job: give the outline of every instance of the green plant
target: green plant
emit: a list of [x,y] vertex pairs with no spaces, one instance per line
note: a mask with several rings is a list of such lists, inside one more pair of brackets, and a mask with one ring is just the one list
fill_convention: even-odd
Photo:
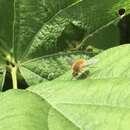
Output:
[[[81,130],[111,130],[130,130],[129,121],[129,79],[130,75],[129,70],[129,53],[130,49],[129,45],[124,45],[117,47],[113,47],[120,44],[120,39],[118,22],[130,14],[130,0],[115,0],[117,1],[109,0],[101,1],[97,0],[19,0],[0,0],[0,15],[1,19],[0,24],[0,77],[1,91],[5,91],[8,87],[13,89],[0,94],[1,115],[0,130],[6,129],[7,130],[18,130],[16,129],[25,130]],[[72,77],[68,61],[74,59],[81,57],[89,58],[93,57],[99,60],[95,67],[85,71],[88,74],[80,77],[76,80],[71,80]],[[27,88],[24,90],[17,90],[17,88]],[[101,54],[95,55],[101,51]],[[121,14],[121,10],[125,11]],[[112,48],[105,51],[102,50]],[[81,78],[83,80],[77,80]]]

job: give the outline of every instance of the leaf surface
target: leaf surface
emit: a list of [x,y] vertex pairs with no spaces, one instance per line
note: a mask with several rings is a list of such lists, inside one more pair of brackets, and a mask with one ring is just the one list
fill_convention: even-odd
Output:
[[14,90],[10,90],[10,91],[0,94],[0,98],[1,98],[0,102],[1,106],[0,109],[2,112],[2,114],[0,116],[0,130],[6,129],[7,130],[18,130],[16,129],[23,130],[29,130],[27,129],[36,130],[62,130],[66,129],[71,130],[79,130],[75,124],[74,124],[60,113],[60,112],[57,111],[51,106],[43,99],[39,96],[35,94],[28,91]]
[[[30,87],[29,90],[34,92],[38,94],[45,99],[58,111],[63,114],[66,118],[72,122],[82,130],[92,129],[95,130],[107,130],[111,129],[116,130],[120,129],[121,130],[129,130],[130,128],[129,124],[130,122],[130,102],[129,104],[130,96],[130,83],[129,79],[119,78],[115,78],[111,79],[92,79],[76,81],[58,81],[48,82],[40,84],[36,86]],[[67,128],[64,125],[62,128],[64,130]],[[54,121],[57,122],[57,120]]]

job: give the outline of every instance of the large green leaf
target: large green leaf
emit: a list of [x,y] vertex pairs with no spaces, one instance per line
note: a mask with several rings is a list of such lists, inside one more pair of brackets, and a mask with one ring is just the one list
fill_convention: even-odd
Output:
[[[40,95],[42,98],[47,100],[49,104],[50,104],[65,117],[74,124],[79,127],[80,130],[86,130],[90,129],[95,130],[111,130],[109,129],[116,130],[129,130],[130,128],[130,124],[129,126],[130,120],[130,80],[128,79],[119,78],[115,79],[114,78],[112,79],[92,79],[76,81],[56,81],[43,83],[34,87],[34,86],[29,89],[31,91]],[[63,125],[64,121],[63,119],[60,125],[59,123],[59,119],[58,122],[55,118],[55,124],[51,124],[53,125],[55,129],[55,125],[62,126],[60,130],[66,130],[66,128],[69,128],[69,124],[67,127]],[[53,115],[57,117],[57,113]]]

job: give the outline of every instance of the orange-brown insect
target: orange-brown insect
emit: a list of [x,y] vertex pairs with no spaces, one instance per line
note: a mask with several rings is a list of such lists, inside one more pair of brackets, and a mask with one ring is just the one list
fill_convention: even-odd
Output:
[[74,62],[72,65],[72,75],[73,77],[77,76],[80,71],[83,71],[81,70],[85,67],[86,63],[86,60],[84,59],[79,59],[75,61]]
[[80,73],[78,72],[81,72],[85,66],[86,67],[87,67],[96,63],[97,61],[95,59],[91,60],[88,60],[88,61],[84,59],[79,59],[75,61],[74,62],[72,65],[72,76],[75,77]]

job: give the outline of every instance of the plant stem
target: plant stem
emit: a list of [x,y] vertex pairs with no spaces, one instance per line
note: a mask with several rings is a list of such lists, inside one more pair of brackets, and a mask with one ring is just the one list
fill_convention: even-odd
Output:
[[15,66],[11,68],[11,72],[12,78],[13,88],[15,89],[19,88],[17,86],[17,67]]

